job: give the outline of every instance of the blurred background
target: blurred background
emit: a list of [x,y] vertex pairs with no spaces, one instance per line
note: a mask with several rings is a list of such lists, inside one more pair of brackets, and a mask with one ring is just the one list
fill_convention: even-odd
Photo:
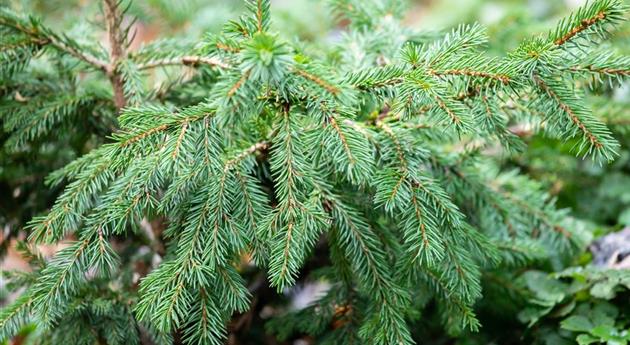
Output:
[[[476,22],[511,30],[526,22],[530,32],[546,28],[558,18],[584,4],[587,0],[464,0],[403,0],[407,7],[405,22],[409,27],[433,30],[447,28],[463,22]],[[131,3],[129,15],[136,17],[142,30],[137,38],[138,43],[150,41],[158,37],[184,35],[194,35],[199,36],[206,32],[217,32],[226,20],[236,18],[243,13],[243,1],[237,0],[136,0]],[[272,0],[274,24],[287,38],[296,37],[310,40],[329,36],[335,24],[335,19],[326,7],[326,0]],[[15,9],[44,14],[46,24],[53,27],[80,30],[83,18],[92,18],[98,11],[100,4],[99,0],[2,0],[0,4]],[[520,34],[527,35],[528,31]]]

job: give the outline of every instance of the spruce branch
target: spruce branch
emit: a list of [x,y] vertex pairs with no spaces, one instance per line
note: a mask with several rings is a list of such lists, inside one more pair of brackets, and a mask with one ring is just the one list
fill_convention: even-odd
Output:
[[307,80],[314,83],[328,92],[333,95],[337,95],[340,91],[338,87],[327,81],[322,77],[316,75],[298,67],[294,67],[292,70],[294,73]]
[[38,20],[33,17],[24,18],[6,8],[0,9],[0,25],[12,28],[30,37],[30,40],[40,46],[50,45],[61,52],[66,53],[85,62],[94,67],[103,71],[107,71],[107,63],[89,54],[83,49],[73,40],[65,36],[60,36],[45,26]]
[[307,165],[300,139],[297,135],[298,125],[298,115],[290,110],[290,105],[284,105],[281,111],[277,133],[272,142],[272,157],[270,162],[273,176],[276,182],[276,192],[280,201],[273,214],[268,216],[264,226],[268,227],[268,232],[274,234],[274,240],[271,248],[270,269],[270,282],[280,291],[295,281],[299,266],[304,258],[306,253],[314,243],[323,223],[321,210],[311,203],[314,201],[309,199],[304,188],[312,185],[312,178],[306,169]]
[[85,281],[84,272],[91,268],[95,268],[98,272],[102,273],[114,266],[115,255],[110,246],[97,231],[89,231],[85,237],[59,252],[54,259],[42,272],[42,276],[33,287],[32,294],[34,312],[38,314],[38,319],[46,326],[50,327],[62,314],[65,308],[64,301],[76,294]]
[[234,96],[248,79],[251,73],[251,70],[246,70],[241,76],[232,86],[227,92],[227,97],[230,98]]
[[544,212],[537,209],[528,204],[527,202],[516,197],[512,194],[504,191],[500,191],[500,194],[508,200],[516,205],[526,213],[533,216],[540,222],[548,228],[558,233],[567,239],[571,239],[572,233],[570,232],[562,226],[551,220],[548,215]]
[[[401,287],[393,284],[391,275],[383,265],[384,259],[384,254],[378,247],[379,241],[370,227],[357,211],[344,204],[341,198],[333,194],[324,185],[317,185],[324,196],[323,203],[328,210],[333,220],[333,225],[336,231],[336,236],[334,237],[343,251],[355,272],[358,272],[360,284],[365,285],[366,291],[370,291],[370,295],[374,303],[380,307],[373,308],[371,318],[360,331],[366,339],[373,339],[376,344],[388,344],[394,339],[397,344],[407,344],[411,343],[409,331],[403,326],[404,314],[400,311],[407,298]],[[376,320],[385,315],[387,322],[376,323]]]
[[[555,82],[553,86],[549,84],[551,82],[545,80],[540,76],[534,76],[534,80],[539,88],[548,96],[555,107],[560,110],[568,118],[570,125],[565,125],[564,131],[573,137],[577,132],[581,132],[582,140],[578,148],[578,152],[583,152],[592,153],[596,159],[604,159],[610,162],[617,155],[616,149],[619,145],[610,134],[606,127],[598,120],[592,117],[574,97],[572,93],[562,88],[561,85]],[[566,120],[560,123],[567,123]]]
[[623,56],[618,56],[610,52],[604,52],[602,53],[598,53],[590,54],[577,63],[568,65],[566,68],[575,78],[580,78],[584,77],[589,79],[593,83],[597,82],[601,83],[605,80],[608,79],[611,85],[614,80],[620,84],[627,78],[630,77],[630,58]]
[[600,21],[604,20],[607,17],[603,10],[594,15],[593,17],[581,20],[579,24],[571,29],[570,31],[566,33],[561,37],[557,38],[554,42],[555,45],[561,46],[572,38],[576,35],[594,25]]
[[[29,143],[46,136],[57,127],[75,118],[80,110],[87,108],[101,101],[93,95],[81,94],[83,93],[74,94],[69,92],[67,95],[60,96],[56,99],[51,99],[45,96],[32,99],[25,105],[20,105],[14,108],[15,112],[11,116],[7,116],[4,121],[4,128],[8,131],[14,132],[5,143],[5,147],[19,148]],[[7,115],[11,114],[11,109],[7,109]]]
[[444,302],[446,305],[446,311],[445,316],[450,315],[455,315],[459,317],[453,318],[451,322],[455,322],[459,321],[461,323],[460,328],[468,328],[473,331],[478,330],[481,325],[469,303],[459,294],[453,294],[450,286],[446,283],[444,278],[437,272],[431,269],[423,271],[423,274],[429,286],[433,289],[435,293],[444,298]]
[[191,124],[214,116],[215,112],[214,109],[210,108],[203,104],[185,109],[180,112],[173,112],[167,109],[150,107],[144,108],[128,108],[120,115],[120,120],[123,124],[127,119],[138,115],[157,114],[168,114],[168,116],[162,119],[156,119],[160,122],[146,126],[140,126],[137,128],[125,128],[114,136],[120,147],[132,146],[146,139],[158,134],[175,129],[180,129]]
[[30,239],[36,242],[47,242],[49,243],[60,240],[64,235],[71,231],[77,231],[82,221],[81,215],[89,210],[93,203],[89,198],[90,194],[104,189],[114,176],[108,166],[109,162],[107,161],[97,166],[91,171],[87,171],[80,174],[75,181],[70,184],[59,198],[49,213],[44,217],[36,217],[29,225],[32,231]]
[[570,66],[569,70],[573,72],[584,72],[601,74],[613,76],[624,76],[622,77],[630,76],[630,69],[614,68],[607,68],[597,67],[592,65]]
[[[60,242],[70,233],[76,240],[28,278],[30,287],[19,303],[0,314],[1,338],[33,319],[51,327],[42,333],[62,332],[71,324],[83,325],[82,318],[90,319],[88,342],[109,342],[130,324],[143,326],[153,336],[185,343],[222,344],[227,338],[231,315],[257,309],[259,287],[247,289],[249,278],[258,286],[265,276],[276,290],[285,292],[305,276],[322,277],[332,285],[329,293],[298,313],[297,325],[275,325],[288,338],[293,331],[306,331],[318,341],[356,341],[378,345],[413,344],[420,306],[433,299],[448,331],[476,330],[475,303],[481,296],[482,279],[488,271],[503,273],[539,260],[555,260],[568,243],[573,249],[581,243],[580,233],[567,225],[567,212],[557,209],[544,187],[516,172],[499,172],[488,146],[512,154],[521,143],[510,131],[511,124],[525,120],[562,139],[576,139],[579,152],[611,161],[618,146],[607,127],[585,107],[577,78],[624,80],[628,58],[600,53],[571,59],[573,44],[587,47],[591,36],[618,22],[622,7],[614,0],[595,0],[559,25],[556,35],[527,41],[505,59],[493,58],[482,50],[488,39],[480,24],[462,25],[443,35],[420,38],[398,24],[399,6],[393,1],[333,0],[334,9],[352,21],[340,47],[355,42],[359,53],[306,56],[312,51],[270,32],[270,0],[248,0],[246,15],[227,24],[221,33],[208,35],[198,42],[166,40],[150,44],[133,53],[127,52],[127,30],[121,27],[125,10],[115,0],[104,0],[103,9],[111,49],[93,84],[83,83],[84,62],[67,67],[58,59],[72,56],[93,66],[91,50],[30,21],[0,13],[0,25],[10,33],[7,55],[0,51],[1,72],[8,71],[8,110],[2,118],[5,129],[16,133],[21,149],[83,112],[115,119],[120,128],[106,140],[96,140],[97,148],[49,176],[50,185],[68,183],[49,211],[28,225],[32,242]],[[161,106],[153,103],[156,94],[144,91],[144,71],[165,66],[200,67],[185,83],[177,79],[158,96]],[[62,54],[49,55],[60,75],[70,75],[67,88],[56,87],[59,76],[42,81],[32,76],[28,62],[47,46]],[[167,241],[165,253],[154,254],[138,236],[138,225],[158,219],[168,227],[156,239]],[[102,84],[114,89],[114,106],[101,107],[112,95],[98,90]],[[331,260],[310,260],[310,253],[330,250]],[[28,87],[15,92],[23,74]],[[54,39],[69,46],[71,50],[55,48]],[[137,334],[124,338],[129,344],[138,339]]]
[[265,141],[261,141],[253,144],[226,162],[224,169],[228,171],[232,169],[242,161],[242,160],[258,151],[262,151],[266,150],[269,146],[269,142]]
[[363,91],[370,91],[382,88],[392,87],[401,83],[404,81],[404,77],[408,72],[404,66],[396,65],[387,65],[389,66],[380,67],[375,69],[371,68],[367,68],[353,73],[348,74],[345,78],[346,82]]
[[216,44],[215,43],[217,49],[224,51],[228,53],[238,53],[242,50],[241,49],[240,47],[233,46],[226,43],[221,42],[217,41]]
[[30,315],[33,301],[29,292],[25,292],[14,301],[11,305],[4,307],[0,313],[0,340],[5,341],[9,339],[14,335],[20,332],[20,330],[31,320]]
[[623,20],[623,14],[625,7],[619,0],[594,0],[581,7],[574,13],[560,21],[554,31],[550,33],[550,39],[556,46],[560,47],[564,46],[567,42],[573,41],[578,37],[587,36],[592,33],[602,36],[605,31],[603,27],[607,24],[613,24]]
[[269,26],[269,21],[270,13],[269,15],[270,7],[270,1],[266,0],[249,0],[247,4],[249,8],[250,6],[250,11],[254,13],[256,30],[259,34],[267,30]]

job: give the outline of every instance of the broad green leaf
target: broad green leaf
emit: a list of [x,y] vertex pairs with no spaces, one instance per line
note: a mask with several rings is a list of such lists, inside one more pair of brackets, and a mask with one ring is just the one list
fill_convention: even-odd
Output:
[[594,326],[588,318],[584,316],[578,315],[574,315],[566,319],[561,322],[561,328],[571,331],[582,332],[589,332]]
[[599,342],[599,339],[588,334],[581,334],[577,336],[576,341],[577,341],[579,345],[587,345]]

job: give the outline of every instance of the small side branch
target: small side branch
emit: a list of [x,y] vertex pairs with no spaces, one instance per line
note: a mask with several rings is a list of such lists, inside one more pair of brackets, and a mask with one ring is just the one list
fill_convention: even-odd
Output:
[[555,40],[554,45],[561,46],[578,34],[586,30],[593,25],[605,19],[606,15],[603,10],[594,16],[590,18],[582,20],[579,24],[573,28],[568,32],[561,37]]
[[336,95],[340,93],[340,90],[335,86],[326,81],[318,76],[305,71],[301,69],[293,68],[293,72],[301,77],[306,79],[316,84],[331,94]]
[[242,160],[258,151],[263,151],[268,148],[269,142],[265,141],[261,141],[254,144],[242,151],[231,159],[226,162],[224,169],[224,171],[228,171],[238,164]]
[[140,65],[137,67],[141,70],[154,68],[158,67],[183,65],[188,66],[192,66],[207,65],[213,67],[217,67],[225,69],[232,68],[229,64],[215,57],[187,56],[181,56],[183,57],[178,57],[167,59],[151,61]]
[[107,62],[101,60],[93,56],[80,51],[63,41],[56,35],[46,28],[36,27],[27,27],[16,22],[10,21],[0,18],[0,25],[6,26],[10,27],[27,35],[32,38],[32,41],[40,46],[49,45],[53,47],[59,51],[64,52],[89,64],[100,70],[105,71],[107,70]]
[[63,51],[91,65],[100,70],[105,71],[107,70],[107,63],[97,58],[79,51],[63,42],[56,39],[50,39],[50,44],[60,51]]
[[459,116],[455,114],[455,112],[450,108],[447,105],[439,96],[435,96],[435,100],[437,101],[437,104],[442,110],[446,112],[449,117],[450,117],[452,122],[456,125],[460,125],[462,122]]
[[554,90],[553,90],[540,78],[536,76],[535,80],[538,86],[556,102],[560,108],[580,130],[583,134],[594,147],[598,149],[602,148],[603,144],[599,140],[586,126],[580,119],[570,106],[563,102]]
[[502,74],[498,74],[468,69],[453,69],[441,71],[432,70],[429,70],[429,74],[439,77],[442,76],[452,75],[457,76],[465,76],[481,78],[496,80],[500,82],[505,85],[509,84],[510,80],[509,76]]
[[393,143],[395,147],[400,164],[400,168],[403,173],[401,179],[398,184],[400,184],[404,178],[407,171],[408,163],[404,152],[403,147],[398,138],[390,126],[385,123],[381,121],[377,121],[377,126],[383,129],[383,132],[389,136]]
[[607,75],[624,76],[630,76],[630,69],[610,68],[599,68],[592,65],[585,66],[573,66],[569,68],[570,71],[575,72],[586,72],[603,74]]
[[250,76],[251,70],[247,70],[241,77],[228,91],[227,96],[229,97],[233,97],[239,89],[240,89]]
[[334,116],[330,116],[329,118],[329,122],[332,127],[341,141],[345,152],[351,164],[355,164],[357,162],[356,161],[349,146],[347,139],[345,135],[341,129]]

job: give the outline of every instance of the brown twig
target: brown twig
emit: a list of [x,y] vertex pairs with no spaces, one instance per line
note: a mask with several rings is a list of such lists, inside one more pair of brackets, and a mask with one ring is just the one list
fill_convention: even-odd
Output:
[[261,141],[253,144],[235,156],[231,159],[227,161],[224,167],[224,171],[228,171],[245,158],[250,155],[258,151],[262,151],[268,148],[269,142],[265,141]]
[[41,34],[38,30],[25,27],[16,23],[9,22],[0,18],[0,24],[2,25],[9,26],[30,36],[32,42],[41,46],[49,44],[59,51],[65,52],[93,66],[102,71],[106,71],[108,62],[102,61],[95,57],[80,51],[58,39],[54,34],[49,37],[42,38]]
[[126,54],[123,44],[124,40],[120,27],[122,18],[119,12],[118,3],[116,0],[104,0],[104,8],[106,25],[110,48],[110,60],[106,68],[106,72],[111,82],[114,94],[114,103],[117,110],[119,111],[126,105],[126,101],[124,93],[124,81],[117,69],[118,63],[125,58]]
[[573,66],[569,68],[570,71],[575,72],[585,72],[600,73],[604,74],[611,75],[630,76],[630,69],[603,68],[597,68],[591,65],[586,66]]
[[468,69],[453,69],[441,71],[430,69],[429,74],[439,77],[442,76],[452,75],[459,76],[466,76],[482,78],[490,79],[499,81],[505,85],[509,84],[510,80],[510,76],[503,74],[498,74]]
[[300,69],[294,68],[293,71],[296,74],[320,86],[328,92],[336,96],[340,91],[338,88],[316,75],[312,74]]
[[439,96],[435,96],[435,100],[437,101],[437,105],[449,116],[454,124],[457,125],[461,124],[461,119],[454,113],[452,109],[450,109],[444,101]]
[[247,80],[249,78],[251,70],[247,70],[242,76],[229,90],[227,94],[228,97],[232,97],[241,87]]
[[138,69],[142,70],[147,69],[164,66],[177,65],[194,66],[203,65],[207,65],[213,67],[218,67],[226,69],[229,69],[231,66],[227,63],[215,57],[189,56],[182,56],[184,57],[179,57],[168,59],[152,61],[142,64],[138,65]]

